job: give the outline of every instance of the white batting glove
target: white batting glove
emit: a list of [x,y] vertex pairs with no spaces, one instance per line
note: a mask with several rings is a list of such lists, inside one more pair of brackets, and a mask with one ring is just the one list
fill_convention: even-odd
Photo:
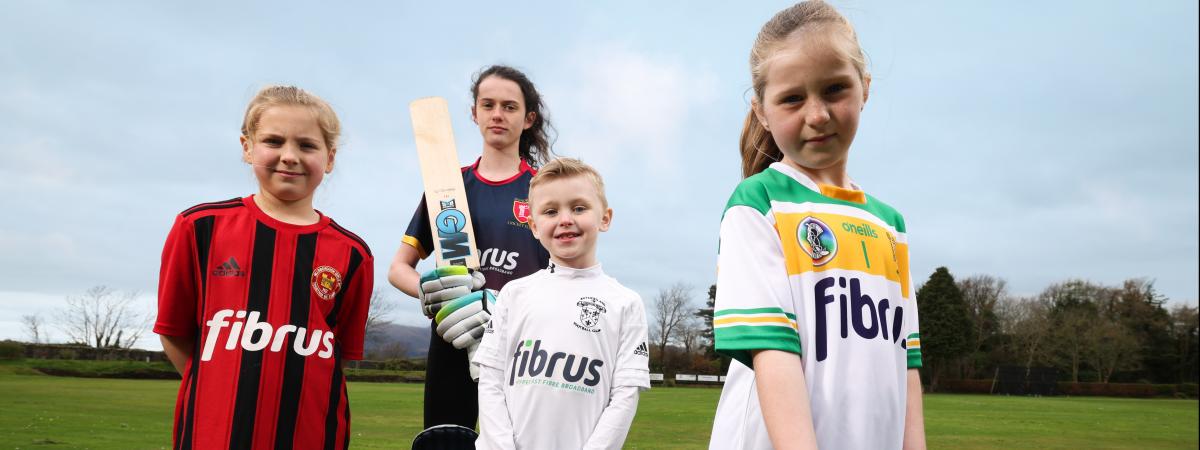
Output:
[[491,317],[490,310],[496,301],[496,291],[484,289],[445,303],[435,316],[438,334],[447,342],[460,349],[466,348],[478,343],[483,336],[485,328]]
[[422,275],[420,279],[419,290],[423,313],[429,318],[434,318],[446,303],[469,294],[482,288],[485,283],[484,275],[479,271],[470,269],[464,266],[451,265],[436,268]]

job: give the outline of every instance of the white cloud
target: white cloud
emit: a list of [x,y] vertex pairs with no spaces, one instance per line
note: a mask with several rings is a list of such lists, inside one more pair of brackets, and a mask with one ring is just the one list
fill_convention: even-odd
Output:
[[566,154],[581,157],[602,170],[632,166],[662,176],[676,175],[677,161],[681,157],[688,123],[694,123],[695,111],[704,111],[713,101],[717,88],[716,75],[709,71],[688,67],[676,58],[651,55],[622,44],[607,43],[577,48],[568,58],[567,72],[553,78],[557,83],[547,83],[546,90],[551,103],[550,108],[560,130],[570,130],[559,142],[558,149]]

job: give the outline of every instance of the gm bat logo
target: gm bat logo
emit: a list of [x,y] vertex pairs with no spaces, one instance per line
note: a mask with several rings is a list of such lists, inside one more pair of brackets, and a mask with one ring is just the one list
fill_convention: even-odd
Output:
[[456,208],[454,199],[440,201],[441,212],[436,216],[435,221],[443,259],[454,265],[466,265],[465,258],[470,255],[468,235],[463,232],[467,224],[466,215]]

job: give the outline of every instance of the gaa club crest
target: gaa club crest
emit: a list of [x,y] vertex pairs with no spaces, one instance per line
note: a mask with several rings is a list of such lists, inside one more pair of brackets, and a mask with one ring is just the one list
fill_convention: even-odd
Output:
[[513,201],[513,216],[516,221],[522,224],[528,224],[531,213],[531,209],[527,200],[517,199]]
[[812,260],[814,266],[822,266],[833,259],[837,251],[837,241],[832,229],[827,225],[814,217],[810,216],[803,219],[797,227],[797,238],[800,246]]
[[573,324],[579,329],[591,332],[599,332],[600,330],[598,326],[600,322],[601,314],[606,313],[606,309],[603,301],[593,297],[583,297],[576,303],[580,308],[580,314],[578,320]]
[[314,293],[323,300],[332,300],[341,289],[343,281],[342,275],[335,269],[329,266],[319,266],[313,272],[311,278],[311,286]]

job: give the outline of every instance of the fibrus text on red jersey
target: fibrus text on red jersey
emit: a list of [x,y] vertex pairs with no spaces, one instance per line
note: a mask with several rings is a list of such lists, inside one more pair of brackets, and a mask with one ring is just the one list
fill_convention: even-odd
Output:
[[272,352],[280,352],[285,344],[289,333],[294,333],[292,351],[302,356],[309,356],[315,353],[317,357],[328,359],[333,356],[335,336],[333,331],[313,330],[309,336],[309,329],[288,324],[275,328],[270,323],[259,320],[260,313],[241,310],[223,309],[215,313],[212,318],[205,323],[208,329],[201,357],[202,362],[211,360],[214,349],[222,333],[222,329],[228,326],[229,330],[224,347],[225,350],[234,350],[239,344],[244,351],[259,351],[267,349]]

